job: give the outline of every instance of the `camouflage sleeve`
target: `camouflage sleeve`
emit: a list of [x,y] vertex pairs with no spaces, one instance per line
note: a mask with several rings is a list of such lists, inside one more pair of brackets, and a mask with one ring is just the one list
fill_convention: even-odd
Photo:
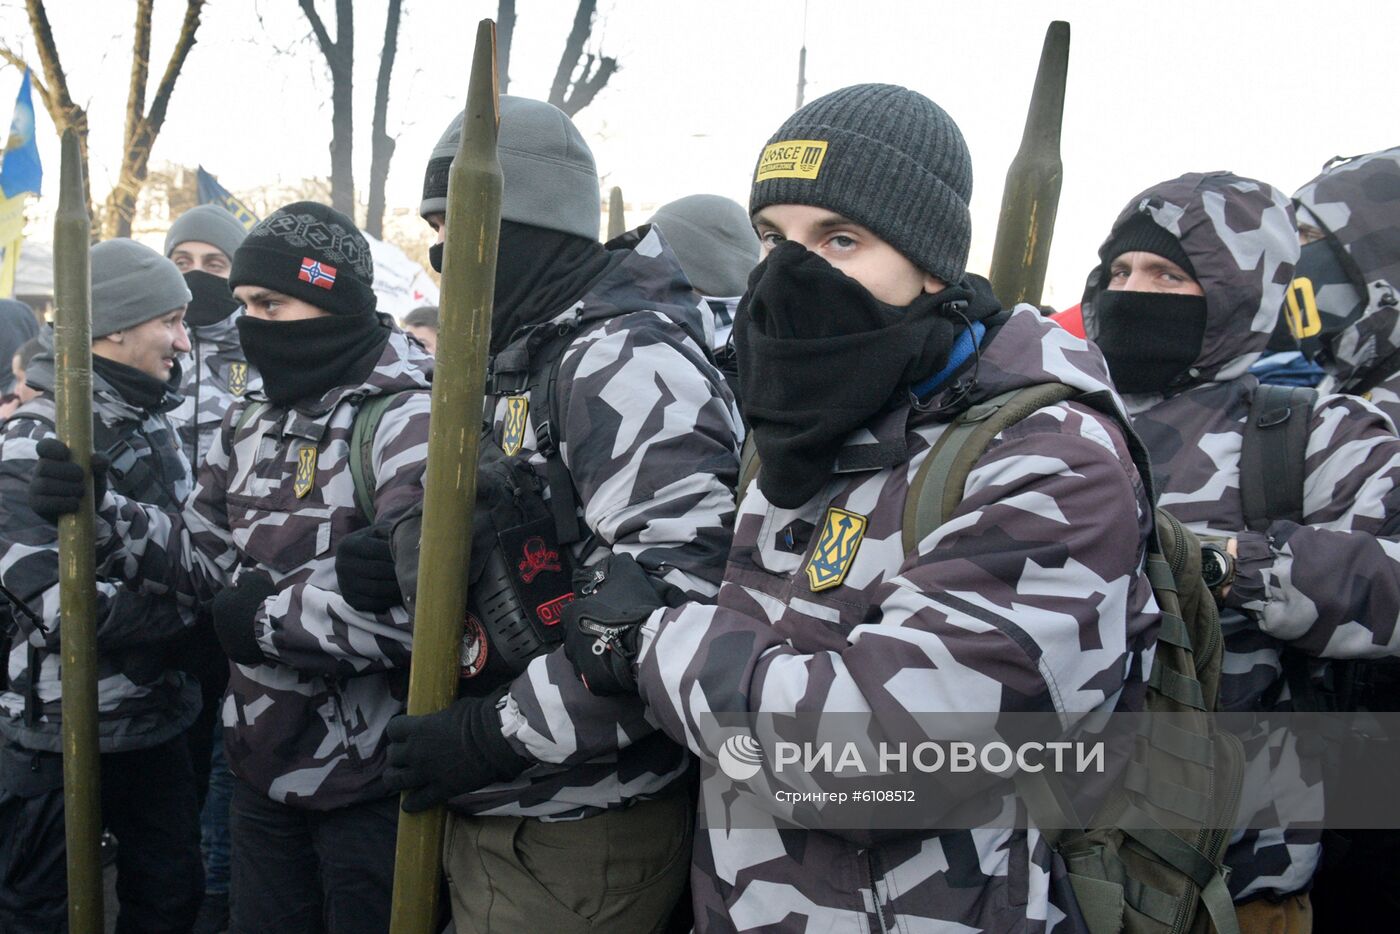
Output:
[[[9,423],[0,442],[0,581],[40,619],[37,624],[21,611],[12,614],[23,636],[34,645],[56,651],[60,648],[59,575],[58,535],[55,527],[35,514],[28,506],[28,487],[37,457],[37,442],[54,434],[41,422],[26,419]],[[96,581],[96,615],[98,648],[105,653],[150,645],[179,634],[192,622],[167,602],[156,607],[151,599],[118,583],[100,578]]]
[[[1157,615],[1142,570],[1149,517],[1146,498],[1117,431],[1075,407],[1058,406],[1033,415],[1000,436],[969,475],[964,501],[947,523],[921,541],[915,554],[873,591],[862,623],[851,629],[841,650],[804,654],[785,641],[776,625],[789,608],[728,583],[717,607],[692,605],[657,612],[644,627],[638,675],[642,696],[665,732],[714,764],[718,731],[705,729],[707,715],[733,713],[863,713],[870,717],[872,743],[907,741],[911,713],[1019,711],[1058,712],[1066,725],[1116,702]],[[935,819],[960,803],[951,797],[934,805]],[[905,485],[893,481],[884,490],[897,492],[901,509]]]
[[1374,658],[1400,654],[1400,475],[1400,444],[1386,416],[1364,400],[1348,396],[1323,396],[1314,409],[1305,461],[1304,525],[1282,520],[1272,523],[1266,532],[1241,532],[1238,536],[1237,578],[1226,601],[1230,606],[1255,612],[1264,631],[1317,656],[1332,658]]
[[[717,591],[733,531],[738,463],[737,418],[718,374],[679,327],[655,314],[626,314],[576,341],[561,366],[564,457],[584,510],[586,524],[611,551],[629,553],[650,572],[683,590],[691,599],[712,599]],[[503,711],[504,731],[523,753],[540,761],[570,765],[614,752],[654,732],[642,704],[635,699],[600,698],[588,693],[560,651],[534,659],[512,685],[510,700]]]
[[[334,573],[334,542],[325,555],[288,577],[291,583],[266,600],[254,623],[263,652],[271,659],[299,671],[337,677],[349,677],[409,666],[412,637],[412,615],[401,606],[379,614],[361,612],[349,606],[339,592]],[[387,408],[375,435],[371,459],[374,472],[376,521],[391,523],[422,499],[428,439],[430,396],[427,392],[405,393]]]
[[229,463],[229,442],[237,409],[231,409],[199,470],[195,489],[181,511],[168,513],[153,505],[140,503],[109,490],[97,511],[98,560],[102,571],[146,593],[160,594],[173,592],[184,606],[207,603],[231,578],[239,560],[228,526],[225,496]]
[[564,422],[562,454],[583,507],[586,524],[610,550],[631,554],[643,567],[697,599],[716,595],[732,535],[739,452],[737,418],[720,376],[678,326],[652,312],[618,316],[574,342],[560,367],[560,411]]

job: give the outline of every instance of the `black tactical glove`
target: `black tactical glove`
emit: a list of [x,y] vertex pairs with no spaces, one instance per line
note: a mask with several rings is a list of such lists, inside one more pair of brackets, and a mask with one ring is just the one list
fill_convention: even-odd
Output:
[[586,572],[593,575],[579,590],[580,596],[562,610],[565,654],[589,690],[596,695],[636,694],[637,687],[633,669],[640,643],[639,626],[658,608],[683,602],[683,597],[678,589],[666,584],[659,585],[665,592],[665,600],[658,592],[658,586],[630,555],[614,554]]
[[216,595],[211,606],[212,623],[218,640],[230,660],[239,664],[252,665],[261,663],[265,657],[254,633],[254,623],[257,612],[268,597],[278,591],[268,574],[258,571],[243,574],[236,584],[225,588]]
[[379,613],[404,604],[404,596],[397,581],[394,557],[390,543],[390,526],[375,524],[347,535],[338,546],[335,557],[335,570],[341,595],[352,608],[365,612]]
[[402,807],[405,812],[423,811],[447,802],[452,797],[515,778],[532,763],[513,750],[502,733],[497,703],[507,690],[506,686],[482,698],[461,698],[444,710],[424,716],[398,715],[389,722],[386,732],[389,742],[384,782],[391,790],[404,792]]
[[[56,524],[62,515],[75,513],[79,510],[85,486],[84,470],[71,459],[71,453],[67,445],[55,438],[45,438],[36,445],[37,459],[29,490],[29,507],[46,521]],[[100,504],[107,490],[107,474],[110,463],[105,454],[98,452],[93,454],[91,461],[94,489],[94,502]]]

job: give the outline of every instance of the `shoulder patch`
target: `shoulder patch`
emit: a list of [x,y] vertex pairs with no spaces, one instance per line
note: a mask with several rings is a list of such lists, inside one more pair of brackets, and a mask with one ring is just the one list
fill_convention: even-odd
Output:
[[241,397],[247,389],[248,379],[248,364],[241,362],[231,362],[229,369],[229,390],[236,397]]
[[828,147],[827,141],[817,140],[786,140],[774,143],[764,149],[755,176],[755,183],[773,179],[792,178],[811,180],[817,179]]
[[820,535],[806,569],[810,590],[817,592],[836,587],[842,583],[853,563],[868,523],[867,517],[831,506],[827,512]]
[[318,453],[317,448],[313,445],[308,444],[298,451],[298,459],[293,489],[297,498],[304,498],[314,487]]
[[519,452],[523,444],[529,406],[528,399],[524,396],[509,396],[507,400],[507,408],[503,428],[501,446],[506,456],[513,456]]

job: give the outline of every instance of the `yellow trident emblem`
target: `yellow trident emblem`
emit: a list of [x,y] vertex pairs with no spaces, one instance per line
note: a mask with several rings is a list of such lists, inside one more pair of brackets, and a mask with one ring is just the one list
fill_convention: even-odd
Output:
[[506,456],[513,456],[519,452],[523,443],[529,405],[528,399],[523,396],[512,396],[507,398],[507,408],[504,422],[501,446]]
[[814,593],[838,586],[843,582],[854,560],[868,523],[867,517],[834,507],[829,507],[821,534],[806,568],[810,588]]
[[298,451],[298,461],[294,483],[294,492],[297,498],[303,498],[314,488],[318,451],[314,446],[307,445]]
[[229,369],[229,390],[236,397],[241,397],[247,388],[248,378],[248,364],[240,362],[231,362]]

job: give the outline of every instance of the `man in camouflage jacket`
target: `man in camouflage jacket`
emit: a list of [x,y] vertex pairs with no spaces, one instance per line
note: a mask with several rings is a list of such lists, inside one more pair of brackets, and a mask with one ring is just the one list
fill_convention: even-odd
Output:
[[[952,118],[920,94],[888,85],[860,85],[832,93],[798,110],[770,140],[759,161],[749,203],[765,254],[735,324],[741,391],[762,467],[742,500],[718,604],[653,610],[603,652],[583,627],[599,616],[627,628],[608,575],[595,595],[566,609],[566,650],[595,691],[636,690],[665,733],[686,744],[709,768],[722,759],[715,716],[857,714],[869,720],[871,735],[918,741],[914,714],[1015,711],[1053,713],[1069,726],[1093,711],[1140,711],[1159,615],[1143,569],[1152,512],[1117,419],[1076,401],[1050,405],[994,438],[969,475],[965,497],[947,522],[906,553],[901,540],[908,484],[954,415],[1015,388],[1057,380],[1116,404],[1100,355],[1027,305],[1003,312],[984,280],[964,274],[970,234],[971,157]],[[1014,800],[1003,785],[982,782],[971,798],[945,797],[919,805],[915,830],[837,829],[808,813],[728,829],[725,814],[705,811],[698,823],[692,882],[697,931],[1047,930],[1065,922],[1074,907],[1051,848],[1037,828],[1013,829]],[[778,814],[741,782],[725,787],[724,806]],[[841,787],[828,773],[810,776],[822,790]]]
[[[28,500],[30,481],[43,446],[55,444],[55,368],[51,350],[33,359],[25,378],[40,394],[8,419],[0,436],[0,580],[37,618],[10,604],[2,611],[18,628],[4,630],[5,686],[0,704],[0,931],[59,931],[67,921],[61,754],[61,639],[58,542],[55,528],[37,517]],[[102,812],[105,826],[118,837],[118,931],[188,932],[202,893],[195,781],[183,735],[200,709],[198,685],[170,664],[172,643],[186,635],[194,619],[170,594],[142,593],[111,574],[97,579],[98,717]],[[91,249],[94,449],[111,462],[106,481],[114,488],[174,510],[190,491],[190,473],[167,414],[177,404],[175,356],[190,349],[181,320],[190,294],[175,267],[155,252],[130,240],[111,240]]]
[[[697,600],[714,598],[732,529],[738,459],[737,414],[722,377],[708,356],[713,323],[658,231],[638,231],[616,250],[597,243],[600,219],[598,181],[591,153],[568,117],[547,103],[506,96],[501,99],[500,148],[505,187],[491,341],[488,443],[533,469],[553,505],[571,500],[578,541],[560,540],[577,568],[614,554],[630,554],[656,579]],[[639,702],[595,697],[585,690],[561,654],[536,655],[517,676],[484,697],[464,697],[441,715],[403,719],[390,726],[392,774],[411,809],[450,799],[446,865],[458,930],[652,930],[665,923],[685,884],[693,810],[689,756],[649,722]],[[443,240],[447,168],[460,140],[460,117],[442,137],[428,165],[421,212]],[[529,375],[541,369],[541,339],[565,339],[553,387],[534,392]]]
[[[1385,415],[1359,398],[1323,394],[1311,410],[1304,466],[1302,523],[1275,520],[1266,531],[1247,531],[1240,491],[1242,437],[1259,381],[1248,373],[1275,328],[1299,251],[1290,202],[1266,183],[1218,172],[1185,175],[1137,194],[1119,216],[1100,254],[1102,265],[1091,274],[1084,304],[1089,336],[1099,342],[1151,456],[1160,504],[1199,534],[1225,542],[1236,557],[1234,581],[1221,589],[1225,654],[1220,706],[1225,711],[1291,710],[1291,696],[1280,655],[1286,643],[1323,659],[1374,657],[1394,652],[1391,635],[1400,606],[1374,583],[1368,600],[1354,599],[1355,579],[1394,580],[1400,572],[1400,547],[1382,536],[1400,529],[1400,504],[1392,491],[1400,477],[1400,446]],[[1229,884],[1245,924],[1257,912],[1309,913],[1306,893],[1320,855],[1317,831],[1275,828],[1237,832],[1228,852]],[[1321,815],[1320,764],[1299,752],[1297,735],[1278,727],[1246,738],[1247,763],[1241,818],[1259,826],[1260,815],[1281,812],[1314,817]],[[1188,335],[1171,322],[1194,316],[1199,329]]]
[[230,411],[200,470],[193,496],[180,513],[170,513],[111,494],[99,508],[99,553],[112,573],[156,591],[172,590],[189,604],[209,604],[216,632],[233,665],[223,712],[227,758],[236,777],[231,820],[233,859],[230,930],[242,933],[315,930],[323,917],[332,931],[384,931],[388,925],[398,803],[384,783],[385,725],[405,707],[412,618],[402,606],[370,614],[352,609],[338,593],[333,558],[342,541],[369,522],[359,509],[349,464],[351,431],[363,399],[393,393],[373,438],[368,471],[376,514],[389,522],[421,499],[428,430],[430,359],[375,308],[369,247],[350,219],[320,204],[298,201],[262,220],[235,253],[230,283],[248,312],[237,323],[244,351],[263,376],[262,389]]
[[1365,396],[1400,426],[1400,147],[1330,163],[1323,173],[1293,194],[1303,246],[1288,309],[1295,333],[1328,374],[1321,386],[1322,390]]

